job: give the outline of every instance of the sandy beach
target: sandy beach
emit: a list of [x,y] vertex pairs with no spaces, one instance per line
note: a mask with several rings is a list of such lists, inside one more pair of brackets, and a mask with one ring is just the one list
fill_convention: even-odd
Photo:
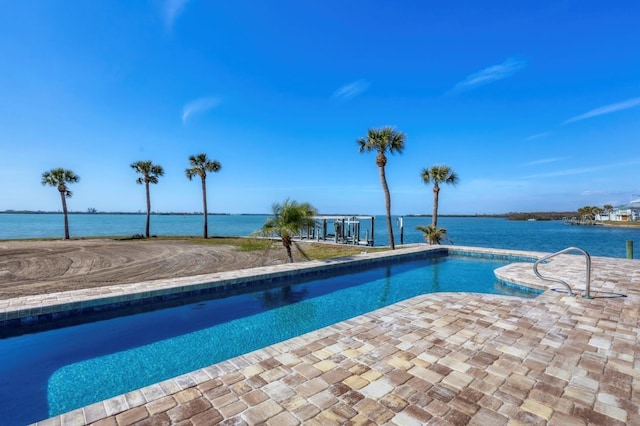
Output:
[[283,263],[286,258],[284,250],[279,244],[273,244],[272,250],[240,251],[232,245],[202,244],[181,240],[132,240],[122,241],[107,239],[88,239],[63,241],[0,241],[0,300],[22,296],[158,279],[190,276]]

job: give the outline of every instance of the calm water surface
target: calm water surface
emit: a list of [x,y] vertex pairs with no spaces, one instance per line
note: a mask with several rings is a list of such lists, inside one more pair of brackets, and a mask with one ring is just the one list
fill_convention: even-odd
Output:
[[[626,240],[634,240],[640,246],[640,229],[564,225],[563,221],[512,221],[496,218],[454,217],[440,217],[439,225],[447,229],[449,236],[456,245],[553,252],[572,246],[577,246],[596,256],[626,257]],[[69,216],[71,237],[110,236],[128,236],[144,233],[145,215],[95,214],[74,214]],[[58,238],[63,236],[63,218],[61,214],[0,214],[0,239]],[[217,236],[248,236],[261,227],[268,215],[210,215],[209,220],[209,234]],[[202,235],[202,217],[195,215],[151,215],[151,233],[157,235]],[[404,243],[415,243],[424,242],[422,234],[414,229],[419,225],[429,225],[430,217],[404,217]],[[376,216],[374,228],[375,246],[388,245],[385,216]],[[400,243],[400,230],[398,218],[393,217],[396,244]],[[366,230],[370,230],[369,221],[363,221],[361,235],[364,240]]]

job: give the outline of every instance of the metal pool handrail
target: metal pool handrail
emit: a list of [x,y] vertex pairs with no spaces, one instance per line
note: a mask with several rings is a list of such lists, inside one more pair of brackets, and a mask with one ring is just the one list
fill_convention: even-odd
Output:
[[533,270],[537,277],[544,280],[555,282],[562,284],[567,288],[569,297],[577,295],[572,290],[568,283],[561,279],[548,277],[541,275],[538,270],[538,265],[543,262],[556,256],[562,254],[572,251],[577,251],[581,253],[585,256],[586,264],[586,283],[585,292],[582,297],[586,299],[590,299],[594,298],[590,294],[590,284],[591,262],[591,257],[585,250],[575,247],[569,247],[567,248],[539,259],[534,263]]

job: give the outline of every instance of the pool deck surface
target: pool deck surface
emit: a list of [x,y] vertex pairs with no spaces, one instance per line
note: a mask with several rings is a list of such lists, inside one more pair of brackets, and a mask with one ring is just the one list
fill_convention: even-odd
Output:
[[[419,296],[161,383],[153,385],[43,421],[39,425],[206,425],[210,424],[243,425],[265,424],[270,425],[518,425],[613,425],[640,424],[640,343],[640,260],[593,257],[591,290],[595,298],[572,297],[549,289],[562,286],[536,279],[530,263],[513,263],[496,271],[500,279],[547,290],[535,299],[464,293],[439,293]],[[564,255],[541,267],[541,272],[565,279],[575,287],[584,288],[585,257]],[[68,299],[69,295],[50,295],[43,301],[36,298],[8,301],[0,310],[5,312]],[[476,253],[497,253],[539,257],[541,253],[458,247],[454,250],[467,249]],[[77,297],[95,297],[96,291],[127,292],[131,285],[111,290],[94,289]],[[268,271],[306,266],[302,264],[256,268]],[[173,285],[184,285],[180,280],[173,280]],[[615,297],[617,292],[628,297]]]

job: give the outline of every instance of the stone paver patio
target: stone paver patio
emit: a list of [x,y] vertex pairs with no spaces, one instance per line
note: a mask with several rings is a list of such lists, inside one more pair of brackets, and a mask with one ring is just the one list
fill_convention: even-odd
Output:
[[[362,425],[504,425],[508,424],[601,425],[640,424],[640,367],[638,359],[640,324],[640,260],[593,258],[592,287],[595,298],[590,300],[549,290],[534,299],[479,294],[445,293],[423,295],[194,372],[40,422],[39,425],[134,425],[262,424],[273,425]],[[584,279],[584,257],[563,256],[540,269],[582,286]],[[497,270],[499,279],[546,289],[559,286],[536,279],[530,263],[514,263]],[[453,247],[482,253],[512,253],[508,251]],[[537,256],[541,253],[514,252],[519,256]],[[628,297],[615,297],[618,292]]]

